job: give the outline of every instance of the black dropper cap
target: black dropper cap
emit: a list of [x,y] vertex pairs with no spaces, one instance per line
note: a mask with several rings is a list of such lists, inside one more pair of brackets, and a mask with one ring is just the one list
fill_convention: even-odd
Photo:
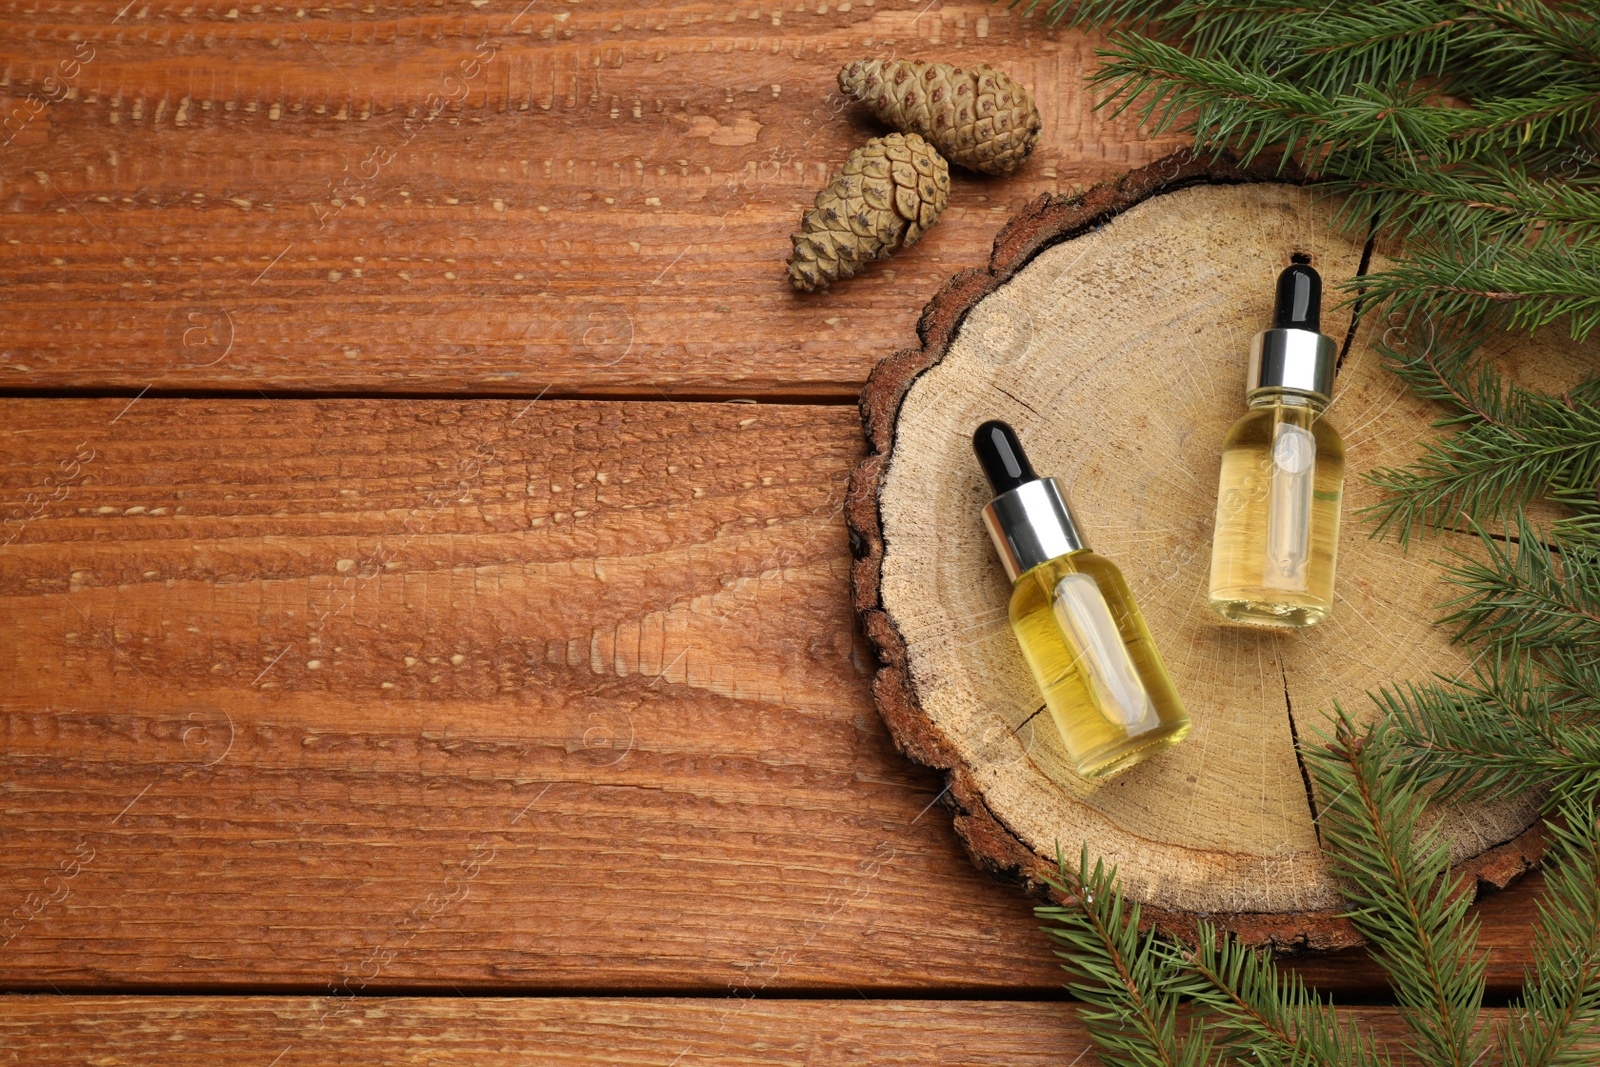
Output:
[[999,420],[984,423],[973,434],[973,448],[996,496],[982,511],[983,520],[1010,580],[1014,581],[1038,564],[1087,547],[1060,486],[1054,478],[1040,478],[1034,471],[1013,428]]
[[973,449],[996,495],[1000,495],[1038,478],[1031,465],[1013,428],[1003,421],[995,420],[982,424],[973,434]]
[[1246,384],[1247,397],[1263,390],[1277,390],[1320,396],[1325,403],[1331,399],[1337,354],[1337,343],[1320,331],[1321,279],[1304,254],[1296,254],[1278,277],[1274,315],[1271,327],[1257,335],[1252,345]]
[[1317,272],[1308,264],[1294,263],[1280,273],[1277,284],[1275,309],[1272,329],[1297,329],[1320,333],[1321,280]]

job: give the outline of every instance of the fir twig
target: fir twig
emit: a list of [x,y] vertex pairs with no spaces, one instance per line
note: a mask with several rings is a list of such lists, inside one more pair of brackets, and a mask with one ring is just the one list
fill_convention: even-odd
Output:
[[1486,642],[1518,651],[1535,651],[1557,647],[1600,651],[1600,599],[1594,595],[1600,588],[1600,555],[1587,548],[1568,547],[1559,557],[1544,544],[1541,533],[1519,514],[1516,545],[1505,544],[1479,529],[1487,560],[1481,562],[1461,553],[1449,579],[1467,592],[1445,605],[1457,609],[1441,622],[1458,625],[1458,639]]
[[1341,711],[1328,745],[1304,750],[1322,802],[1320,827],[1334,872],[1348,883],[1351,922],[1373,945],[1379,961],[1390,977],[1402,1013],[1412,1032],[1410,1047],[1432,1067],[1474,1067],[1488,1045],[1475,1026],[1484,986],[1485,958],[1477,952],[1477,921],[1466,916],[1472,895],[1460,892],[1449,877],[1449,854],[1443,839],[1418,824],[1424,805],[1400,765],[1392,739],[1383,728],[1358,731]]
[[1600,324],[1599,256],[1594,249],[1600,226],[1600,11],[1591,0],[1417,0],[1406,5],[1363,0],[1335,5],[1302,5],[1281,0],[1185,0],[1141,5],[1124,0],[1059,0],[1050,7],[1051,20],[1113,27],[1102,67],[1089,78],[1114,113],[1133,108],[1152,129],[1192,133],[1198,151],[1235,150],[1247,160],[1273,150],[1348,197],[1345,219],[1365,226],[1375,213],[1384,231],[1410,242],[1394,266],[1360,282],[1359,290],[1407,310],[1444,315],[1469,312],[1531,330],[1563,319],[1580,339]]
[[1566,319],[1573,337],[1581,341],[1600,324],[1600,250],[1589,244],[1543,242],[1526,246],[1456,235],[1438,242],[1412,241],[1407,257],[1389,269],[1361,277],[1355,287],[1369,299],[1392,302],[1394,310],[1442,317],[1459,316],[1484,320],[1502,319],[1514,328],[1535,329]]
[[1585,796],[1600,790],[1600,735],[1589,722],[1593,703],[1540,677],[1526,662],[1516,657],[1480,663],[1470,680],[1403,684],[1385,689],[1373,697],[1384,712],[1398,750],[1407,755],[1399,764],[1411,784],[1433,786],[1433,801],[1501,799],[1537,791],[1553,798]]
[[1600,1060],[1600,830],[1593,793],[1585,797],[1568,799],[1559,806],[1560,821],[1551,829],[1554,839],[1547,862],[1546,891],[1539,904],[1539,921],[1534,943],[1534,966],[1520,1004],[1513,1007],[1499,1044],[1504,1067],[1580,1067]]
[[1107,1067],[1198,1067],[1210,1060],[1210,1045],[1202,1036],[1186,1041],[1179,1033],[1176,965],[1172,955],[1153,933],[1141,935],[1139,928],[1140,907],[1126,904],[1116,887],[1115,872],[1097,860],[1091,870],[1086,846],[1076,872],[1070,870],[1060,852],[1056,858],[1060,878],[1049,883],[1073,903],[1037,909],[1036,914],[1047,922],[1046,933],[1058,946],[1056,953],[1071,978],[1066,987],[1086,1005],[1081,1016]]
[[1445,404],[1450,413],[1435,425],[1461,428],[1456,436],[1426,443],[1422,456],[1410,468],[1377,468],[1367,478],[1385,492],[1385,498],[1366,512],[1376,520],[1376,534],[1392,530],[1404,545],[1417,526],[1442,526],[1461,518],[1474,523],[1508,514],[1539,495],[1565,494],[1576,502],[1585,494],[1593,502],[1600,479],[1600,409],[1583,389],[1558,398],[1535,393],[1510,384],[1476,354],[1484,333],[1479,331],[1412,338],[1403,347],[1378,346],[1391,367],[1419,396]]
[[1513,163],[1417,170],[1379,162],[1357,179],[1330,179],[1330,186],[1343,195],[1339,217],[1348,225],[1364,225],[1376,214],[1392,229],[1405,234],[1452,233],[1457,244],[1500,242],[1519,245],[1535,240],[1551,244],[1592,244],[1600,239],[1600,188],[1549,177],[1537,178]]
[[1176,948],[1187,969],[1188,981],[1180,988],[1203,1009],[1222,1046],[1240,1061],[1270,1067],[1373,1067],[1384,1062],[1371,1037],[1352,1022],[1341,1023],[1333,1006],[1305,986],[1299,975],[1277,967],[1269,955],[1243,946],[1201,922],[1197,949]]

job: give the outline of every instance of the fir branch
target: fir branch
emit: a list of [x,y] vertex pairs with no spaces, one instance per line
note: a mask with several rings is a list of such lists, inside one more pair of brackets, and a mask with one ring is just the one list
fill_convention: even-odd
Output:
[[[1063,25],[1067,27],[1120,25],[1132,30],[1150,31],[1159,28],[1172,29],[1166,22],[1172,9],[1185,6],[1182,0],[1171,0],[1143,3],[1138,0],[1051,0],[1045,19],[1050,25]],[[1023,15],[1032,15],[1041,0],[1012,0],[1011,7],[1021,7]]]
[[1160,26],[1162,35],[1140,30],[1146,37],[1163,35],[1190,54],[1202,55],[1230,64],[1305,81],[1307,88],[1320,88],[1320,83],[1307,77],[1317,68],[1303,46],[1306,32],[1317,23],[1318,7],[1281,0],[1203,0],[1178,6]]
[[[1496,96],[1509,96],[1592,73],[1600,47],[1591,16],[1559,10],[1546,3],[1464,2],[1417,0],[1403,5],[1374,0],[1352,0],[1338,5],[1272,0],[1169,0],[1146,3],[1124,0],[1054,0],[1047,9],[1047,22],[1071,27],[1098,26],[1165,40],[1192,53],[1232,61],[1263,55],[1295,54],[1293,65],[1305,79],[1330,92],[1360,84],[1401,83],[1431,77],[1448,83],[1458,68],[1470,73],[1469,84],[1481,88],[1488,78]],[[1019,5],[1027,15],[1037,9],[1038,0]]]
[[1139,929],[1140,907],[1126,904],[1117,888],[1115,871],[1097,860],[1091,870],[1086,845],[1077,872],[1070,871],[1058,850],[1059,879],[1046,879],[1070,904],[1036,908],[1036,915],[1048,922],[1046,933],[1059,946],[1056,953],[1071,978],[1066,988],[1087,1005],[1080,1014],[1107,1067],[1199,1067],[1210,1060],[1210,1044],[1200,1035],[1185,1041],[1179,1033],[1176,960],[1153,933],[1141,936]]
[[1566,713],[1573,719],[1600,728],[1600,660],[1595,657],[1592,650],[1558,646],[1545,651],[1541,657],[1541,665],[1545,675],[1564,694],[1572,706]]
[[1233,54],[1213,48],[1201,52],[1133,33],[1118,33],[1102,56],[1109,60],[1089,81],[1105,90],[1100,106],[1113,105],[1115,114],[1140,101],[1142,118],[1158,132],[1175,127],[1194,135],[1197,148],[1210,151],[1237,150],[1249,156],[1272,147],[1301,152],[1309,169],[1324,176],[1356,180],[1388,161],[1416,169],[1512,150],[1541,149],[1566,142],[1591,128],[1600,112],[1600,71],[1595,76],[1530,87],[1525,95],[1492,97],[1471,105],[1445,106],[1430,102],[1429,89],[1414,77],[1373,81],[1353,76],[1371,72],[1359,63],[1339,76],[1307,77],[1303,52],[1274,69],[1263,67],[1262,58],[1277,55],[1271,36],[1252,36],[1249,54]]
[[1341,8],[1338,4],[1299,30],[1306,54],[1317,62],[1307,75],[1332,90],[1355,83],[1383,84],[1411,82],[1448,68],[1453,59],[1478,44],[1480,31],[1489,21],[1482,13],[1463,9],[1459,3],[1422,2],[1400,5],[1354,4]]
[[[1479,80],[1492,73],[1517,84],[1545,83],[1587,73],[1600,66],[1600,10],[1593,3],[1560,5],[1534,0],[1466,0],[1462,6],[1482,16],[1490,25],[1479,38],[1480,49],[1474,58],[1481,60],[1486,52],[1493,56],[1494,67],[1477,72]],[[1505,83],[1481,86],[1485,89],[1505,92]]]
[[1469,239],[1464,242],[1414,240],[1408,247],[1407,257],[1388,270],[1368,275],[1360,280],[1360,292],[1379,301],[1394,300],[1394,307],[1411,315],[1456,316],[1483,319],[1504,316],[1514,328],[1535,329],[1569,317],[1571,336],[1582,341],[1600,322],[1600,251],[1592,245],[1535,244],[1527,247],[1502,242]]
[[1358,179],[1329,179],[1329,187],[1342,194],[1338,216],[1347,226],[1363,226],[1376,215],[1389,229],[1404,233],[1452,232],[1458,245],[1498,242],[1525,244],[1531,241],[1564,245],[1591,245],[1600,240],[1600,188],[1575,181],[1533,177],[1518,165],[1413,169],[1379,163]]
[[1485,422],[1512,428],[1525,418],[1526,392],[1511,384],[1477,353],[1485,335],[1485,330],[1434,332],[1432,320],[1424,320],[1413,338],[1410,324],[1400,328],[1398,348],[1380,342],[1377,349],[1391,370],[1404,381],[1415,395],[1445,406],[1451,414],[1435,422],[1440,426]]
[[1449,581],[1467,591],[1444,606],[1456,609],[1440,623],[1458,626],[1458,640],[1485,642],[1515,653],[1561,648],[1593,655],[1600,651],[1600,552],[1568,545],[1559,556],[1544,543],[1543,535],[1520,513],[1516,528],[1517,545],[1503,543],[1479,528],[1478,532],[1487,558],[1481,561],[1457,552],[1458,562],[1451,569]]
[[1291,76],[1241,65],[1234,59],[1192,55],[1161,41],[1130,35],[1115,36],[1105,64],[1089,81],[1104,91],[1100,104],[1118,114],[1137,104],[1141,120],[1158,133],[1175,128],[1194,137],[1197,152],[1235,151],[1247,162],[1264,152],[1277,149],[1299,154],[1309,174],[1359,174],[1383,159],[1397,157],[1418,163],[1448,151],[1447,131],[1439,126],[1437,114],[1451,109],[1424,107],[1419,92],[1402,89],[1391,93],[1363,83],[1335,96],[1298,85]]
[[1411,338],[1402,347],[1378,346],[1389,365],[1420,397],[1444,404],[1450,413],[1435,425],[1463,427],[1457,436],[1426,442],[1421,457],[1407,468],[1378,468],[1366,478],[1386,494],[1363,513],[1376,520],[1375,535],[1392,530],[1405,545],[1415,528],[1445,526],[1462,517],[1473,524],[1504,516],[1540,495],[1555,495],[1577,502],[1586,495],[1593,502],[1600,479],[1600,408],[1590,399],[1590,385],[1556,398],[1511,385],[1477,354],[1483,331]]
[[1298,88],[1286,80],[1252,69],[1241,67],[1231,60],[1192,56],[1165,42],[1131,35],[1117,35],[1110,59],[1089,81],[1105,90],[1099,106],[1110,106],[1115,115],[1138,103],[1142,121],[1159,133],[1171,129],[1193,113],[1179,128],[1195,134],[1197,150],[1208,151],[1236,147],[1249,158],[1273,145],[1308,146],[1309,151],[1326,141],[1336,107],[1333,98]]
[[1478,666],[1469,680],[1459,682],[1441,678],[1429,683],[1410,683],[1382,689],[1372,697],[1384,713],[1397,750],[1406,754],[1399,767],[1412,787],[1431,786],[1430,801],[1497,800],[1539,791],[1554,799],[1590,795],[1600,790],[1600,734],[1589,723],[1595,707],[1591,700],[1539,678],[1523,660],[1514,658]]
[[1175,947],[1191,979],[1181,988],[1202,1009],[1222,1045],[1238,1060],[1268,1067],[1374,1067],[1383,1062],[1369,1033],[1363,1033],[1354,1023],[1342,1024],[1333,1006],[1307,987],[1297,974],[1278,968],[1268,954],[1246,948],[1201,922],[1197,949]]
[[1471,108],[1438,110],[1455,113],[1445,122],[1450,128],[1446,137],[1458,142],[1456,153],[1459,158],[1468,158],[1502,148],[1543,147],[1552,142],[1564,141],[1591,129],[1600,111],[1600,79],[1590,78],[1547,84],[1524,96],[1504,96],[1487,99]]
[[1346,881],[1352,923],[1373,945],[1379,961],[1391,979],[1402,1014],[1412,1032],[1411,1048],[1432,1067],[1474,1067],[1488,1044],[1475,1030],[1476,1015],[1483,994],[1485,957],[1477,952],[1477,921],[1466,916],[1472,895],[1456,891],[1449,874],[1449,850],[1437,833],[1418,826],[1424,803],[1407,780],[1391,736],[1380,727],[1358,732],[1340,710],[1329,744],[1305,749],[1306,761],[1323,801],[1319,825],[1335,874]]
[[1546,891],[1539,903],[1539,920],[1534,942],[1534,966],[1520,1003],[1513,1008],[1500,1040],[1501,1058],[1506,1067],[1583,1067],[1600,1059],[1600,825],[1597,821],[1596,799],[1592,791],[1583,798],[1570,798],[1559,805],[1560,822],[1551,828],[1554,841],[1546,862]]
[[1052,20],[1118,27],[1091,81],[1114,114],[1133,109],[1155,131],[1188,131],[1200,153],[1237,152],[1247,161],[1272,150],[1349,197],[1343,219],[1364,226],[1371,219],[1410,242],[1395,266],[1362,281],[1359,291],[1408,313],[1469,314],[1530,330],[1566,319],[1575,338],[1586,337],[1600,319],[1600,33],[1594,1],[1561,3],[1514,0],[1423,0],[1403,5],[1366,0],[1319,8],[1272,0],[1191,0],[1143,5],[1121,0],[1059,0],[1050,9]]
[[1559,519],[1553,528],[1563,545],[1600,552],[1600,502],[1594,488],[1585,490],[1553,490],[1548,494],[1552,502],[1560,503],[1573,510],[1574,514]]
[[1388,495],[1365,511],[1378,519],[1375,534],[1380,535],[1392,526],[1403,544],[1408,543],[1410,531],[1419,524],[1439,528],[1458,518],[1474,523],[1518,508],[1549,487],[1565,466],[1582,464],[1591,458],[1596,442],[1522,438],[1515,428],[1500,424],[1475,424],[1454,437],[1425,443],[1422,456],[1407,469],[1380,468],[1367,473],[1368,480]]

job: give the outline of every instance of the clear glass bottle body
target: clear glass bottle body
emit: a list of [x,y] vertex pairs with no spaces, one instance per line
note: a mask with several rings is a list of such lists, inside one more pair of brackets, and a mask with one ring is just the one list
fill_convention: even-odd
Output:
[[1245,624],[1293,628],[1311,626],[1328,617],[1331,612],[1344,470],[1343,440],[1323,414],[1327,403],[1320,398],[1290,390],[1261,390],[1250,395],[1249,411],[1231,428],[1224,443],[1211,563],[1209,599],[1211,607],[1227,620]]
[[1076,771],[1086,777],[1102,777],[1128,767],[1184,739],[1191,724],[1120,571],[1108,560],[1085,549],[1054,558],[1022,574],[1015,582],[1009,608],[1012,625]]

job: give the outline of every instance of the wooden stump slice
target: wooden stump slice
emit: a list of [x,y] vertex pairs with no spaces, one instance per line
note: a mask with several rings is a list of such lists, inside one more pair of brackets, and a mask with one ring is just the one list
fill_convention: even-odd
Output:
[[[882,662],[874,688],[882,712],[904,753],[950,775],[946,799],[978,864],[1039,890],[1059,846],[1074,860],[1081,846],[1119,868],[1124,890],[1178,934],[1206,915],[1252,943],[1330,948],[1356,943],[1318,844],[1315,798],[1295,744],[1313,738],[1336,701],[1358,716],[1374,713],[1365,693],[1390,682],[1464,672],[1469,656],[1434,622],[1450,593],[1434,560],[1471,539],[1444,534],[1402,551],[1392,539],[1374,540],[1359,511],[1377,499],[1362,472],[1411,460],[1438,411],[1410,395],[1373,350],[1385,324],[1362,320],[1352,338],[1350,309],[1327,312],[1323,328],[1346,347],[1329,416],[1346,437],[1349,461],[1335,609],[1330,621],[1301,633],[1228,627],[1207,608],[1206,591],[1221,439],[1242,411],[1248,342],[1269,322],[1276,276],[1294,252],[1307,254],[1331,288],[1363,270],[1363,242],[1334,228],[1335,205],[1313,190],[1232,167],[1169,158],[1074,200],[1041,198],[999,236],[990,268],[955,276],[923,314],[923,344],[880,363],[861,400],[872,453],[855,474],[850,499],[856,605]],[[1189,739],[1171,752],[1100,783],[1076,778],[1007,623],[1008,585],[978,516],[990,493],[969,446],[972,429],[990,417],[1016,425],[1038,471],[1062,477],[1092,547],[1122,566],[1196,725]],[[1500,887],[1539,858],[1535,800],[1456,806],[1440,814],[1459,871]],[[1574,348],[1559,341],[1521,338],[1510,358],[1536,376],[1573,376]]]

